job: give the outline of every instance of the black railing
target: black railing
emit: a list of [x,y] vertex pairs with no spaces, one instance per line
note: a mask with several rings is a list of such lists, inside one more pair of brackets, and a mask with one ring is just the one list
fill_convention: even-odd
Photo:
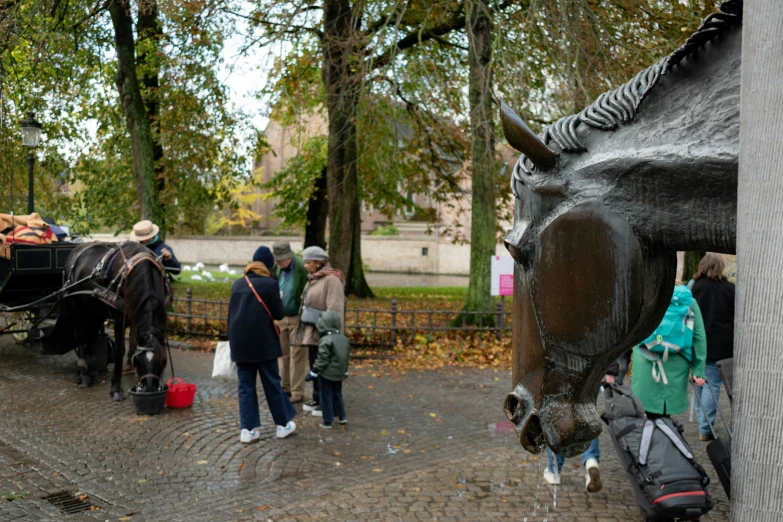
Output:
[[[345,308],[346,333],[355,345],[392,346],[399,341],[404,343],[413,342],[417,335],[428,335],[434,333],[445,335],[480,333],[494,333],[499,339],[503,332],[511,330],[510,312],[505,310],[505,303],[502,299],[496,302],[495,311],[473,311],[422,309],[400,309],[397,300],[393,299],[389,308],[372,308],[350,307]],[[216,337],[226,339],[228,302],[223,300],[193,299],[191,289],[186,289],[184,297],[174,297],[173,308],[169,313],[173,331],[179,334]]]

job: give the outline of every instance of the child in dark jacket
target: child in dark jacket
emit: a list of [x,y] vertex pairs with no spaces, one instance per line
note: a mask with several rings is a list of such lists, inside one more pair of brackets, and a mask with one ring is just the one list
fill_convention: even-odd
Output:
[[336,414],[339,424],[348,424],[342,394],[342,381],[347,377],[349,360],[350,343],[347,337],[341,333],[340,317],[335,311],[325,311],[320,314],[316,326],[320,336],[317,358],[306,380],[311,381],[318,377],[320,386],[320,404],[323,417],[320,427],[331,429]]

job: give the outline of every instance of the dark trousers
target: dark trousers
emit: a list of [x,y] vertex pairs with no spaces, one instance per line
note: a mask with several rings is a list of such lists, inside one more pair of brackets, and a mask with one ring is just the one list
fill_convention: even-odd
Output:
[[237,363],[238,393],[241,428],[251,430],[260,426],[259,404],[256,385],[258,374],[260,376],[269,409],[276,425],[285,427],[289,421],[294,418],[297,412],[282,389],[277,360],[274,359],[259,363]]
[[335,415],[340,419],[346,419],[346,414],[342,394],[342,382],[329,380],[319,376],[321,400],[320,406],[323,414],[323,423],[329,425],[333,422]]
[[623,386],[625,376],[628,370],[632,353],[630,350],[620,356],[617,360],[619,368],[618,370],[618,374],[615,379],[615,383],[619,386]]
[[[317,357],[318,347],[317,345],[308,345],[308,352],[309,366],[312,371],[312,369]],[[320,405],[320,379],[315,379],[312,381],[313,385],[313,390],[312,399],[316,404]]]

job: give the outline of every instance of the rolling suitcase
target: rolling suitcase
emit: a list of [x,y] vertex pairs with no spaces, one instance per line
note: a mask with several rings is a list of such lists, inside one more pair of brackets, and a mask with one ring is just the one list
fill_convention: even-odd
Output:
[[610,437],[623,467],[630,480],[636,501],[647,521],[654,522],[673,520],[696,520],[713,508],[712,498],[707,489],[709,478],[703,469],[694,459],[688,444],[682,437],[682,427],[675,421],[668,417],[647,418],[640,402],[627,388],[605,385],[604,392],[606,411],[602,417],[607,424]]
[[[732,434],[719,406],[717,398],[714,392],[705,381],[705,386],[709,389],[715,400],[718,413],[729,436],[728,440],[717,436],[713,426],[705,416],[714,438],[707,446],[707,454],[716,472],[727,497],[731,498],[730,488],[731,466],[731,442]],[[693,384],[694,390],[694,395],[698,402],[704,415],[704,409],[699,391]]]

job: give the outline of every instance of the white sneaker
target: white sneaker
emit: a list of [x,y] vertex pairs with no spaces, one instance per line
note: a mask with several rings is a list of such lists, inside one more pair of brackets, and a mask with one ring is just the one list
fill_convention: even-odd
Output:
[[240,442],[246,444],[258,441],[260,438],[260,432],[256,429],[253,430],[241,429]]
[[560,475],[557,475],[552,471],[548,468],[546,468],[543,474],[544,479],[551,485],[560,485],[561,481]]
[[320,407],[316,407],[316,408],[312,410],[311,415],[315,417],[322,417],[323,415],[323,413]]
[[590,458],[585,462],[586,476],[586,490],[591,493],[599,492],[602,488],[602,482],[600,474],[598,461],[594,458]]
[[287,437],[291,434],[296,430],[296,423],[293,421],[289,421],[286,426],[277,426],[276,434],[277,438],[282,439]]

